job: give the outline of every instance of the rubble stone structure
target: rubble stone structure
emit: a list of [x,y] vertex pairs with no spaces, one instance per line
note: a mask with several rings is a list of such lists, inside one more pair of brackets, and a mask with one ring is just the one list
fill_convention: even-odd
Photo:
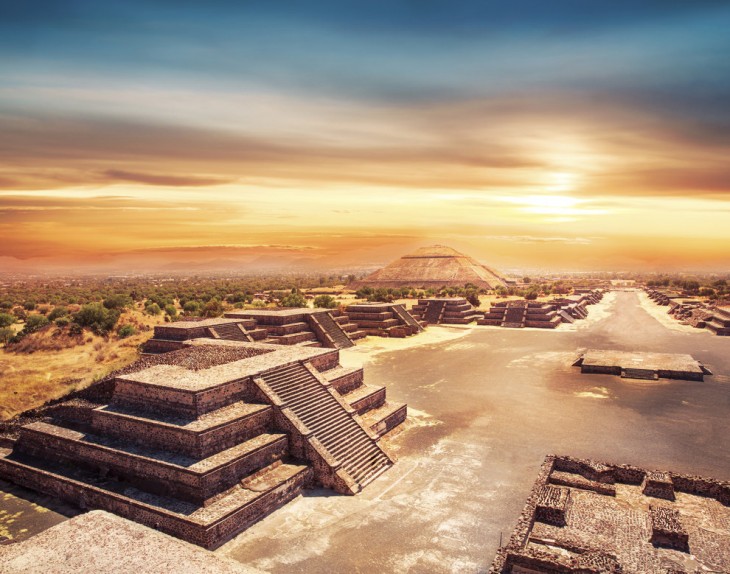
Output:
[[467,284],[471,284],[479,288],[490,289],[506,285],[506,280],[494,270],[479,263],[472,258],[449,247],[438,245],[424,247],[404,256],[360,281],[355,282],[350,286],[356,289],[366,286],[374,288],[398,288],[407,287],[427,289],[439,289],[445,287],[463,287]]
[[[692,572],[730,572],[730,482],[673,473],[651,471],[628,465],[615,465],[563,456],[547,456],[510,540],[498,552],[490,570],[490,574],[547,574],[564,573],[587,574],[688,574]],[[670,483],[675,498],[667,499],[664,492],[647,491],[645,486],[656,479],[665,484]]]
[[307,486],[320,485],[344,494],[355,494],[394,464],[394,458],[380,445],[380,437],[406,419],[406,405],[387,402],[385,388],[363,384],[363,370],[339,366],[339,349],[281,345],[209,338],[183,341],[179,350],[143,358],[139,367],[116,377],[109,402],[73,404],[55,409],[54,414],[21,427],[10,448],[0,448],[0,477],[86,508],[106,510],[207,548],[214,548],[298,495]]
[[418,321],[426,322],[428,324],[468,324],[481,318],[484,315],[478,311],[464,298],[426,298],[424,299],[419,299],[417,305],[413,306],[410,312]]
[[349,321],[357,326],[357,329],[367,335],[402,338],[417,334],[424,330],[424,324],[416,319],[403,305],[391,303],[363,303],[348,306],[344,312]]

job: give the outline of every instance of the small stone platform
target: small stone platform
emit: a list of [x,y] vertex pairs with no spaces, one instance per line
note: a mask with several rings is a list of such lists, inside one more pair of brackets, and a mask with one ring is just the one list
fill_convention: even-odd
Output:
[[[668,472],[651,471],[628,465],[615,465],[564,456],[547,456],[511,538],[498,552],[489,574],[552,574],[559,573],[592,574],[686,574],[698,572],[730,572],[730,482]],[[669,484],[674,494],[673,500],[667,500],[665,489]],[[662,484],[661,493],[646,487],[655,483]]]
[[698,361],[688,354],[672,354],[648,352],[631,352],[612,350],[601,350],[589,349],[579,355],[573,366],[581,367],[581,373],[606,374],[635,379],[656,380],[660,378],[696,381],[704,381],[704,375],[712,375],[710,371]]

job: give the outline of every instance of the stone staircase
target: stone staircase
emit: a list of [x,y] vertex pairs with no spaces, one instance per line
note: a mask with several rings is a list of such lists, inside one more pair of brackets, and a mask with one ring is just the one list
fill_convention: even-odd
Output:
[[332,457],[339,461],[351,479],[361,488],[371,481],[392,464],[390,459],[363,427],[345,408],[343,404],[302,364],[297,363],[275,369],[262,375],[264,381],[313,434]]
[[503,327],[516,328],[520,328],[524,327],[526,311],[526,307],[508,307],[507,306],[502,324]]
[[413,315],[404,309],[403,305],[393,305],[392,310],[395,315],[403,322],[408,325],[414,328],[416,332],[420,332],[424,330],[423,328]]
[[223,324],[209,327],[212,336],[219,339],[249,342],[254,341],[238,323],[225,323]]
[[322,331],[324,335],[328,336],[331,340],[334,348],[347,348],[355,346],[348,335],[327,311],[320,313],[315,313],[308,315],[310,322],[314,324],[312,326],[316,333],[317,325]]
[[438,324],[440,320],[446,305],[446,301],[430,301],[424,315],[424,320],[429,324]]

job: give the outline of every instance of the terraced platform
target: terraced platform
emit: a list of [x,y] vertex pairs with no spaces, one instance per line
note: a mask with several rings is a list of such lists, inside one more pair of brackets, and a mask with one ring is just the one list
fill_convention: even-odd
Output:
[[[209,338],[181,342],[184,347],[169,354],[175,359],[150,366],[142,360],[140,370],[116,378],[114,395],[108,404],[84,406],[72,419],[45,419],[22,426],[12,448],[0,451],[0,477],[86,508],[106,510],[208,548],[216,547],[316,483],[344,494],[355,494],[394,464],[394,459],[379,445],[379,437],[405,419],[406,406],[387,404],[385,388],[363,385],[363,370],[341,367],[338,349],[272,345],[230,339]],[[245,357],[231,362],[221,362],[220,357]],[[194,361],[187,360],[186,351],[196,356]]]

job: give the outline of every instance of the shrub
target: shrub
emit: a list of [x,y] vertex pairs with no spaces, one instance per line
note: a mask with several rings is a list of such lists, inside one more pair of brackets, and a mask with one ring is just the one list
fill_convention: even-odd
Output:
[[315,308],[325,308],[329,309],[336,308],[337,304],[336,299],[328,295],[320,295],[315,297],[313,303]]
[[150,303],[152,304],[148,304],[145,308],[145,312],[149,315],[159,315],[162,313],[162,309],[160,307],[157,303]]
[[536,300],[538,296],[538,293],[535,291],[530,291],[526,293],[524,297],[527,300]]
[[105,308],[110,309],[123,309],[132,305],[133,303],[132,299],[128,296],[123,294],[114,294],[104,299],[103,304]]
[[23,329],[20,334],[23,336],[36,332],[45,326],[49,324],[48,318],[42,315],[36,314],[32,314],[27,317],[25,325]]
[[36,302],[34,301],[27,301],[23,304],[23,308],[27,311],[33,311],[36,307]]
[[65,317],[70,313],[66,307],[60,306],[61,307],[56,307],[52,310],[48,316],[49,321],[54,321],[59,318]]
[[74,322],[80,326],[87,328],[97,334],[104,334],[112,330],[118,321],[120,314],[119,310],[106,308],[100,303],[91,303],[83,306],[74,316]]
[[64,317],[60,317],[55,320],[55,325],[60,328],[62,329],[68,327],[69,324],[71,324],[71,319],[66,316],[62,316]]
[[134,326],[129,324],[125,324],[119,328],[117,333],[119,338],[122,339],[132,336],[136,335],[137,331]]
[[0,328],[0,343],[5,344],[9,343],[9,342],[14,336],[14,330],[8,327]]
[[475,291],[469,291],[466,296],[467,301],[473,306],[476,308],[480,307],[481,302],[479,298],[478,293]]
[[216,317],[220,316],[223,312],[223,308],[221,302],[217,298],[213,298],[206,303],[202,310],[202,315],[205,317]]
[[169,304],[165,306],[164,310],[167,316],[171,318],[176,318],[178,313],[176,307],[173,305]]
[[281,300],[281,306],[291,308],[304,307],[308,306],[305,298],[302,294],[298,292],[294,292],[287,295]]
[[201,304],[197,301],[187,301],[183,306],[183,310],[185,314],[191,315],[195,315],[199,313],[201,309]]
[[16,322],[16,317],[10,314],[6,313],[0,313],[0,328],[8,327]]

